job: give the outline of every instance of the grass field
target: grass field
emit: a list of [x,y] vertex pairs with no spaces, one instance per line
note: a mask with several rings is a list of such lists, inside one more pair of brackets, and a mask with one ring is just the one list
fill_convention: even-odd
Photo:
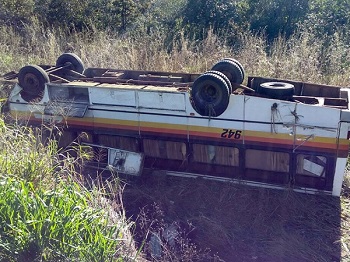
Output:
[[[176,235],[175,243],[171,243],[173,237],[167,237],[162,256],[153,259],[162,261],[350,261],[350,178],[346,180],[341,198],[336,198],[298,194],[290,190],[282,191],[246,187],[209,181],[158,177],[154,176],[126,185],[123,194],[124,208],[118,221],[129,230],[131,221],[135,221],[134,238],[146,255],[157,237],[164,237],[164,232],[172,232]],[[335,38],[326,51],[322,46],[322,41],[305,32],[298,33],[288,41],[282,38],[269,45],[261,35],[241,34],[241,46],[233,50],[211,32],[203,42],[192,41],[183,37],[173,42],[172,48],[164,45],[166,36],[161,32],[151,35],[141,35],[137,37],[121,37],[103,32],[68,33],[60,29],[44,30],[39,26],[26,28],[21,34],[8,27],[0,27],[0,74],[19,69],[26,64],[54,64],[57,57],[64,52],[74,52],[82,58],[86,66],[169,71],[204,72],[220,59],[226,57],[234,57],[242,63],[248,75],[259,75],[343,86],[350,86],[350,70],[347,63],[350,59],[350,48]],[[98,219],[108,212],[110,205],[95,209],[101,203],[88,201],[95,196],[75,179],[70,185],[53,182],[62,173],[56,173],[56,166],[61,165],[58,148],[38,146],[32,137],[27,138],[33,145],[10,136],[18,131],[10,130],[7,139],[2,135],[2,147],[13,151],[1,155],[18,156],[29,161],[14,159],[2,165],[0,185],[9,189],[1,191],[4,196],[2,206],[9,205],[4,211],[10,221],[12,205],[23,203],[39,207],[37,216],[46,215],[40,219],[45,222],[46,216],[56,216],[56,209],[40,211],[42,201],[56,201],[60,211],[61,204],[66,203],[69,213],[71,200],[82,204],[87,220],[81,224],[87,240],[93,229],[106,233],[103,227],[95,229],[84,227],[85,223],[92,224],[91,219]],[[67,226],[68,232],[57,234],[53,243],[46,239],[41,231],[35,230],[34,218],[23,216],[23,221],[14,223],[20,232],[27,232],[9,246],[4,244],[4,234],[0,238],[0,253],[10,261],[11,254],[18,259],[19,250],[13,248],[19,243],[27,250],[36,250],[49,261],[64,258],[63,250],[56,254],[51,248],[58,238],[75,231]],[[69,200],[55,199],[50,193],[51,188],[58,185],[60,192]],[[11,193],[11,187],[21,187],[25,194],[21,200]],[[80,248],[89,251],[81,261],[92,261],[88,255],[97,252],[90,248],[90,242]],[[1,97],[5,98],[10,86],[2,86]],[[100,240],[105,247],[110,247],[119,243]],[[98,220],[97,224],[119,223],[113,220]],[[72,171],[71,165],[63,166],[64,175]],[[15,181],[3,175],[17,173]],[[22,147],[15,144],[27,145],[30,150],[18,151]],[[68,252],[76,259],[79,255],[68,248]],[[78,195],[72,193],[70,186],[78,188]],[[77,161],[69,157],[66,164]],[[110,260],[114,259],[106,248]],[[22,165],[9,165],[9,163],[21,163]],[[29,189],[24,181],[30,181]],[[11,228],[6,228],[7,232],[11,235]],[[70,219],[62,214],[62,219]],[[127,217],[122,216],[125,210]],[[119,193],[119,189],[111,192]],[[25,210],[25,205],[20,205]]]

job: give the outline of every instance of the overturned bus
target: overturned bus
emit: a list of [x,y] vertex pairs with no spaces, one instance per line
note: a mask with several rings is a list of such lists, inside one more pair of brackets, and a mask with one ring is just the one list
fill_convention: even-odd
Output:
[[[72,137],[83,131],[90,135],[87,144],[106,150],[105,165],[119,166],[128,162],[128,167],[118,170],[135,175],[140,175],[141,171],[133,166],[134,161],[140,166],[150,169],[162,170],[171,175],[196,177],[200,176],[211,179],[224,180],[251,185],[274,188],[290,188],[300,192],[329,194],[335,196],[340,196],[348,156],[350,119],[349,98],[350,90],[346,88],[253,76],[245,77],[242,65],[234,59],[226,58],[215,64],[210,71],[200,74],[126,70],[103,68],[85,68],[79,57],[71,53],[65,53],[58,58],[55,66],[43,65],[31,65],[23,67],[18,73],[9,73],[3,77],[8,80],[18,78],[8,100],[9,113],[15,118],[24,117],[34,124],[49,121],[64,125],[66,134]],[[131,154],[133,160],[127,160],[126,154]],[[247,79],[247,85],[242,85],[243,79]]]

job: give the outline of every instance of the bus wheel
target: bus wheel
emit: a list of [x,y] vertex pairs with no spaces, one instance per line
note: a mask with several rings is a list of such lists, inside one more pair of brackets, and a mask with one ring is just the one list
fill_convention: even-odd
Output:
[[49,82],[49,77],[45,70],[38,66],[34,65],[29,65],[20,69],[19,73],[18,74],[18,83],[22,88],[24,93],[25,93],[32,98],[34,97],[36,98],[41,97],[43,93],[45,88],[45,84]]
[[203,116],[220,116],[227,108],[229,102],[229,98],[230,94],[229,89],[224,79],[220,76],[216,74],[210,73],[205,73],[198,77],[193,84],[191,90],[191,96],[193,107],[197,113]]
[[224,58],[223,61],[230,61],[236,64],[240,69],[242,73],[243,81],[245,77],[245,71],[243,66],[238,60],[231,58]]
[[213,66],[211,70],[219,71],[220,72],[226,75],[226,76],[230,81],[232,83],[241,84],[243,81],[243,74],[239,66],[234,62],[230,60],[221,60]]
[[222,73],[218,71],[212,70],[205,72],[207,73],[211,73],[219,76],[224,80],[227,85],[229,89],[229,92],[231,95],[232,91],[232,86],[230,81],[225,74]]
[[82,74],[84,70],[84,66],[82,61],[76,54],[70,53],[65,53],[58,57],[58,58],[56,62],[56,66],[59,67],[61,66],[70,65],[68,68],[81,74]]

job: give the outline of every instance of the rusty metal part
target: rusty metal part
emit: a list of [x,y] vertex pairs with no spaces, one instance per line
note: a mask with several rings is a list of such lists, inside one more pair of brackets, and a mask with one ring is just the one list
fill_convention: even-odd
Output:
[[255,92],[255,90],[247,86],[240,84],[235,83],[231,83],[232,87],[235,88],[240,88],[253,92]]
[[[69,83],[70,81],[53,73],[65,69],[70,75],[74,75],[78,78],[86,78],[86,76],[73,70],[67,69],[71,66],[68,64],[61,66],[58,67],[54,66],[41,66],[44,70],[49,76],[66,83]],[[6,83],[10,83],[12,84],[18,82],[16,81],[10,81],[16,79],[18,76],[18,72],[12,71],[7,73],[2,76],[3,79],[0,79],[1,82]]]
[[59,76],[53,74],[49,74],[49,76],[56,79],[57,80],[59,80],[65,83],[69,83],[70,81],[66,79]]
[[[179,87],[187,87],[191,86],[194,82],[180,83],[176,82],[170,83],[172,82],[154,81],[150,80],[150,81],[143,80],[129,79],[122,79],[115,77],[94,77],[92,81],[101,83],[118,84],[127,84],[146,85],[162,86]],[[85,79],[88,80],[90,79]]]
[[18,73],[14,71],[10,71],[12,72],[7,73],[2,76],[4,79],[5,80],[10,80],[14,79],[18,77]]

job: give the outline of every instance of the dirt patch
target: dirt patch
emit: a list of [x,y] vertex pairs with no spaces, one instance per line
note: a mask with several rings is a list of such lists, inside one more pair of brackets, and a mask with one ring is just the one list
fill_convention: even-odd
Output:
[[[154,241],[158,247],[158,253],[152,259],[162,261],[169,261],[165,253],[173,249],[178,253],[171,261],[339,261],[343,258],[350,258],[342,246],[341,235],[349,233],[347,228],[349,218],[341,219],[341,202],[339,198],[319,195],[308,195],[294,192],[290,190],[285,191],[250,187],[200,179],[189,179],[158,175],[147,175],[138,181],[134,181],[127,184],[124,191],[124,204],[127,214],[136,224],[136,234],[139,245],[143,245],[145,251],[154,250]],[[193,247],[186,250],[179,251],[178,243],[174,245],[168,243],[169,239],[164,239],[164,230],[173,229],[176,238],[182,238],[184,243]],[[153,234],[160,240],[150,240]],[[187,252],[187,256],[182,256],[182,252]]]

